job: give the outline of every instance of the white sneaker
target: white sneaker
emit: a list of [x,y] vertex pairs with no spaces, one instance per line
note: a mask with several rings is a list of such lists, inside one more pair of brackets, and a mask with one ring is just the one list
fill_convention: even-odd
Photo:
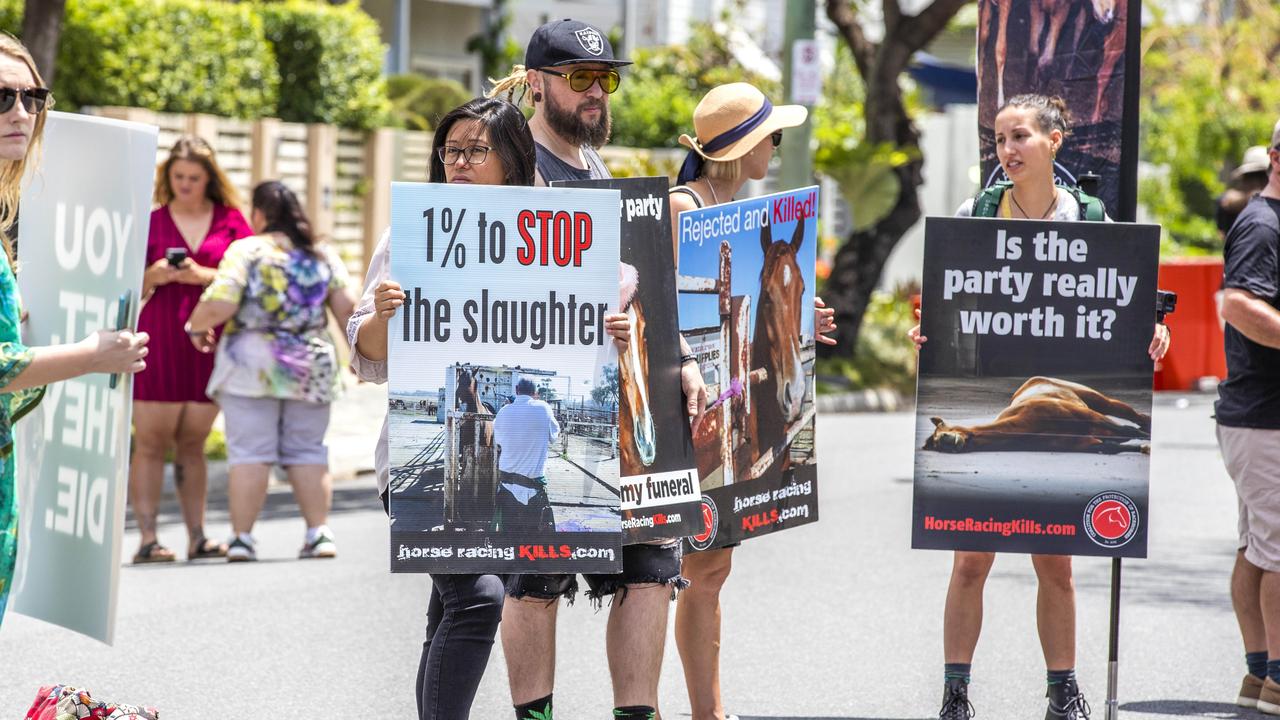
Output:
[[226,556],[227,562],[251,562],[257,560],[255,542],[253,538],[246,534],[233,536],[228,542],[228,548]]
[[316,534],[314,539],[308,542],[304,540],[304,544],[299,553],[299,559],[326,558],[336,558],[337,550],[332,533],[327,526],[322,526]]

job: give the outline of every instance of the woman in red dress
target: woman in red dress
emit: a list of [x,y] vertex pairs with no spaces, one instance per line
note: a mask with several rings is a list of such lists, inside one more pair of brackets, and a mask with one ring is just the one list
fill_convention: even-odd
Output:
[[167,451],[175,450],[175,483],[188,536],[187,558],[193,559],[225,556],[226,546],[206,539],[203,527],[208,474],[203,447],[219,409],[204,393],[213,368],[213,356],[196,351],[182,329],[231,242],[253,233],[240,211],[238,195],[216,162],[213,150],[203,139],[185,135],[174,146],[168,159],[158,168],[154,196],[157,207],[151,214],[139,329],[150,333],[153,361],[135,378],[133,419],[135,445],[130,468],[129,495],[141,538],[133,563],[172,562],[176,555],[158,541],[156,521]]

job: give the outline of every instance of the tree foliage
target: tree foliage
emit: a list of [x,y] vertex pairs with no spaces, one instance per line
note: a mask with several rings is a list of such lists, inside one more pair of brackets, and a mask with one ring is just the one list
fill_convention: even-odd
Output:
[[619,385],[620,379],[619,368],[615,363],[603,367],[601,380],[591,391],[592,400],[599,406],[611,408],[616,408],[619,401]]
[[422,131],[432,130],[442,116],[471,99],[473,95],[457,81],[441,78],[430,78],[417,74],[404,74],[387,77],[388,94],[390,98],[392,122],[397,126]]
[[1280,79],[1274,71],[1280,58],[1280,8],[1267,0],[1238,0],[1236,17],[1223,21],[1216,17],[1216,3],[1205,2],[1205,22],[1192,25],[1169,25],[1157,11],[1152,24],[1143,31],[1148,47],[1143,57],[1142,150],[1145,159],[1159,168],[1140,183],[1140,201],[1166,229],[1166,250],[1198,254],[1221,249],[1213,217],[1216,198],[1226,189],[1229,173],[1249,146],[1267,144],[1280,110]]
[[698,24],[693,27],[688,45],[637,49],[631,59],[635,63],[623,69],[623,82],[611,102],[613,125],[611,145],[641,148],[677,148],[679,135],[692,132],[693,110],[706,92],[718,85],[741,81],[750,82],[772,98],[780,97],[779,84],[741,66],[731,51],[728,41],[709,24]]

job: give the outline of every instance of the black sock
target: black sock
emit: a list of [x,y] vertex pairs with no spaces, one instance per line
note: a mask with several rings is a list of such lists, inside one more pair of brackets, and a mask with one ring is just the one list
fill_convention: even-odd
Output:
[[1256,652],[1247,652],[1245,655],[1246,662],[1249,674],[1261,679],[1267,677],[1268,663],[1268,655],[1267,651],[1260,651]]
[[1273,682],[1280,683],[1280,659],[1268,660],[1266,667],[1266,674]]
[[550,694],[542,698],[523,704],[514,706],[516,716],[516,720],[553,720],[552,713],[552,701],[553,695]]
[[650,706],[636,706],[614,707],[613,716],[614,720],[655,720],[656,716],[656,709]]
[[1076,680],[1075,672],[1074,668],[1065,670],[1047,670],[1047,682],[1050,687],[1059,686],[1070,684],[1074,685]]
[[944,666],[944,681],[961,680],[966,685],[970,683],[971,663],[946,663]]

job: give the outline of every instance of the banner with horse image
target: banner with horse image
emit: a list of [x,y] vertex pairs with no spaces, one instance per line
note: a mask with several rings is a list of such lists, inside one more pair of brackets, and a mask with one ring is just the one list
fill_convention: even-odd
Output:
[[1145,558],[1147,542],[1153,363],[1148,354],[1155,324],[1159,227],[1101,222],[1064,222],[928,217],[926,221],[921,330],[926,339],[919,356],[912,548]]
[[982,185],[986,186],[1005,178],[996,158],[994,131],[995,114],[1006,101],[1024,92],[1062,96],[1074,117],[1073,128],[1056,159],[1056,171],[1059,181],[1072,186],[1087,172],[1100,176],[1097,190],[1085,189],[1103,200],[1111,217],[1131,221],[1136,213],[1141,12],[1141,0],[980,0],[977,66]]
[[683,212],[676,220],[679,231],[679,313],[682,332],[699,359],[708,388],[708,411],[694,433],[694,446],[702,492],[703,529],[686,541],[693,551],[721,547],[818,520],[817,469],[814,436],[816,412],[814,400],[814,298],[819,192],[817,186]]
[[[30,347],[75,342],[98,330],[134,327],[145,264],[158,131],[154,126],[52,111],[48,116],[41,162],[29,176],[21,204],[18,250],[18,282],[28,314],[23,338]],[[47,386],[40,402],[15,428],[20,519],[17,566],[11,606],[15,611],[112,644],[115,626],[129,464],[132,378],[91,373]]]
[[619,193],[615,190],[593,190],[392,183],[391,276],[409,296],[391,326],[389,341],[390,566],[393,572],[485,573],[612,573],[621,569],[622,528],[616,444],[617,410],[605,397],[617,387],[605,369],[618,364],[616,347],[605,331],[605,317],[619,306]]
[[631,318],[632,332],[628,351],[615,367],[606,370],[617,378],[618,454],[625,543],[684,537],[703,530],[698,473],[680,379],[681,369],[674,253],[671,236],[667,177],[552,182],[553,187],[617,189],[621,194],[621,308]]

